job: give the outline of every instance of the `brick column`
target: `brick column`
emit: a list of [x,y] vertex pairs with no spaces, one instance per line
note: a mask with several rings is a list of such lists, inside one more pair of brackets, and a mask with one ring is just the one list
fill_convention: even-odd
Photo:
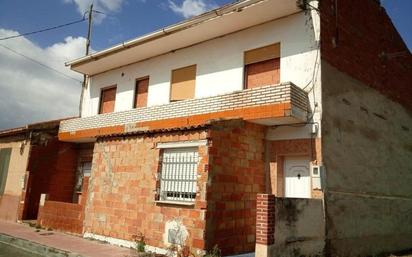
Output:
[[258,194],[257,197],[256,230],[256,244],[266,245],[270,245],[274,244],[275,222],[275,195],[263,194]]

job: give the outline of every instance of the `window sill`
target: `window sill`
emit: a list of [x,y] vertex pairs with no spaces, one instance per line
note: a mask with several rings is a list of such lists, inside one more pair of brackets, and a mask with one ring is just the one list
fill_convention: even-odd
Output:
[[190,206],[194,206],[195,204],[195,202],[188,202],[172,201],[162,200],[158,200],[154,202],[157,204],[162,204],[175,205]]

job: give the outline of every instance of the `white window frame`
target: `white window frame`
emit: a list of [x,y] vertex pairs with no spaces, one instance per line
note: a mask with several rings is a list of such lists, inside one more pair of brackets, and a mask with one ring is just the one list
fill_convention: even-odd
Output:
[[193,204],[195,200],[197,191],[197,172],[199,161],[198,146],[207,144],[207,140],[200,140],[198,141],[172,142],[170,143],[159,143],[156,147],[162,150],[159,179],[160,184],[158,189],[159,191],[159,198],[158,202],[169,203],[174,203]]

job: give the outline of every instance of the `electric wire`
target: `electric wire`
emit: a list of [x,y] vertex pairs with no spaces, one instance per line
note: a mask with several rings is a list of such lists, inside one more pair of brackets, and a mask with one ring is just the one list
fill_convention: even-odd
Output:
[[83,16],[83,18],[82,19],[67,23],[51,27],[42,29],[36,31],[28,32],[16,35],[0,38],[0,41],[17,38],[20,37],[24,36],[31,35],[48,31],[57,29],[68,26],[83,22],[87,20],[88,19]]
[[15,54],[27,59],[28,60],[37,64],[54,72],[60,75],[75,81],[78,82],[82,83],[83,82],[79,80],[66,74],[43,63],[25,55],[14,50],[15,49],[9,48],[9,47],[2,44],[0,44],[1,47],[14,53]]

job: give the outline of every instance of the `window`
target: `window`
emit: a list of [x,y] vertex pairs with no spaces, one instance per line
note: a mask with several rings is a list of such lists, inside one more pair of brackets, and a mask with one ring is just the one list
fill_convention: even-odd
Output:
[[11,152],[12,149],[10,148],[3,148],[5,149],[0,149],[0,195],[3,195],[4,193],[7,179],[9,164]]
[[196,65],[190,66],[178,69],[172,71],[170,101],[172,102],[186,99],[190,99],[194,98],[195,92],[196,70]]
[[114,111],[116,96],[116,86],[113,87],[102,89],[101,94],[99,112],[99,114],[108,113],[109,113]]
[[197,169],[199,160],[197,147],[185,147],[183,148],[167,148],[163,150],[161,161],[160,180],[160,201],[173,201],[194,202],[196,195]]
[[145,78],[136,80],[135,94],[134,103],[134,108],[142,107],[146,107],[147,105],[148,90],[149,82],[149,77]]
[[248,51],[246,51],[244,55],[245,73],[245,89],[268,85],[277,84],[280,82],[280,43],[275,44]]
[[90,177],[91,174],[92,162],[84,162],[81,164],[82,166],[81,168],[83,177]]

